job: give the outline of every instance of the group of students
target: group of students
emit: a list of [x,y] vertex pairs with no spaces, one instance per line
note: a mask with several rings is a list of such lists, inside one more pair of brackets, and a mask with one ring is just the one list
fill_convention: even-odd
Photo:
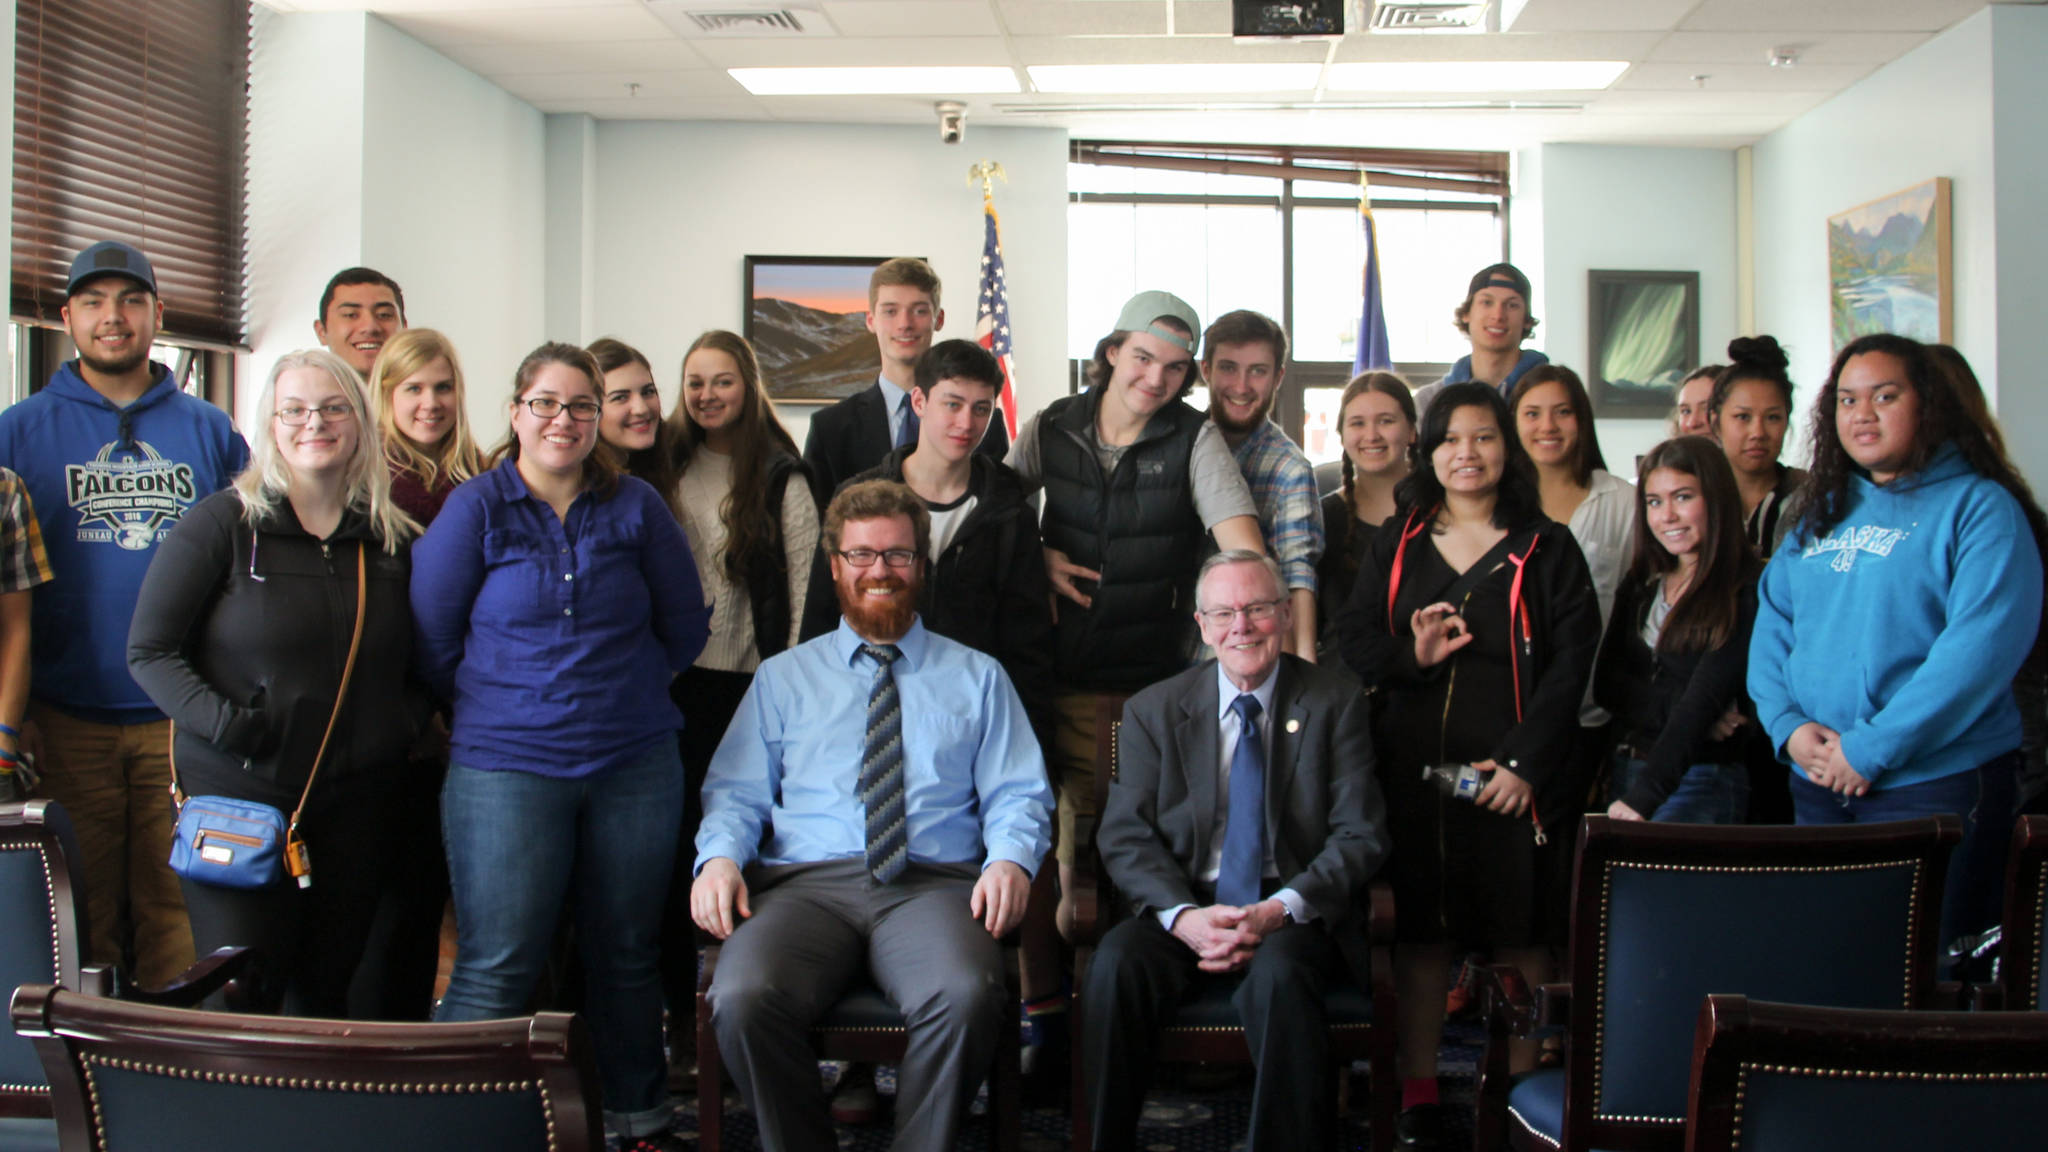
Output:
[[[1681,388],[1676,434],[1642,458],[1634,487],[1605,469],[1587,389],[1575,373],[1527,351],[1529,281],[1509,264],[1481,270],[1455,314],[1475,353],[1420,392],[1386,372],[1359,375],[1340,397],[1341,487],[1320,500],[1308,461],[1268,418],[1287,366],[1285,331],[1257,313],[1232,312],[1204,330],[1189,305],[1164,291],[1134,296],[1093,355],[1088,387],[1002,433],[1000,365],[970,341],[940,341],[939,281],[922,260],[890,260],[874,274],[867,321],[882,360],[876,384],[815,416],[803,451],[780,421],[751,347],[733,332],[707,331],[687,351],[672,413],[646,357],[618,340],[539,346],[517,368],[500,448],[487,456],[468,424],[460,357],[439,332],[407,327],[398,284],[367,268],[340,273],[322,297],[317,348],[279,359],[262,388],[247,443],[147,359],[160,307],[147,259],[112,242],[80,254],[64,315],[81,353],[44,390],[0,417],[0,460],[23,475],[0,570],[0,769],[26,762],[27,654],[16,589],[57,576],[34,603],[34,722],[48,793],[81,810],[94,934],[116,942],[125,903],[146,982],[163,982],[196,947],[255,946],[254,1001],[267,1010],[425,1018],[444,903],[455,905],[457,960],[436,1019],[484,1019],[526,1011],[547,971],[558,922],[572,909],[609,1125],[632,1149],[666,1146],[663,1008],[687,1013],[697,964],[690,903],[701,788],[761,663],[839,624],[820,511],[844,483],[877,478],[903,482],[930,514],[929,564],[916,603],[925,627],[995,658],[1017,691],[1058,794],[1057,869],[1038,869],[1023,930],[1026,1010],[1056,1020],[1076,860],[1091,847],[1095,698],[1164,681],[1195,659],[1194,576],[1210,548],[1275,558],[1297,656],[1342,660],[1369,695],[1396,890],[1404,1147],[1440,1142],[1434,1064],[1456,957],[1483,950],[1542,979],[1559,944],[1576,818],[1740,821],[1775,787],[1801,824],[1956,811],[1971,822],[1945,908],[1945,939],[1994,918],[1997,854],[2014,808],[2021,719],[2010,688],[2039,628],[2043,519],[1962,368],[1904,337],[1865,336],[1840,352],[1812,408],[1810,473],[1778,460],[1794,403],[1785,354],[1769,336],[1744,339]],[[169,748],[179,790],[302,807],[314,884],[162,891],[163,779],[127,768],[130,816],[96,817],[80,744]],[[1206,414],[1182,399],[1201,378],[1213,389]],[[74,691],[132,675],[128,695]]]

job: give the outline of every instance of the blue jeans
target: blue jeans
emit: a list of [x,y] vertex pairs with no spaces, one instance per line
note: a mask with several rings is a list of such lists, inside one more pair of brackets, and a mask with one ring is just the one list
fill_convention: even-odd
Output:
[[[1690,766],[1671,794],[1646,818],[1656,822],[1695,824],[1739,824],[1744,822],[1747,812],[1749,785],[1747,768],[1741,763],[1725,764],[1700,763]],[[1614,758],[1609,803],[1624,797],[1647,764],[1618,751]]]
[[1857,824],[1900,820],[1944,813],[1956,814],[1964,823],[1964,834],[1951,859],[1944,892],[1939,943],[1944,950],[1956,938],[1985,931],[2000,920],[2006,848],[2012,832],[2020,754],[2017,750],[1997,757],[1975,769],[1899,788],[1875,788],[1864,797],[1845,797],[1814,784],[1796,769],[1791,772],[1791,787],[1797,825]]
[[628,1138],[663,1130],[669,1122],[661,1032],[663,998],[657,969],[659,929],[683,812],[684,778],[674,738],[666,735],[631,760],[585,779],[560,779],[519,771],[485,771],[452,762],[442,794],[442,817],[458,931],[456,966],[434,1019],[453,1022],[515,1017],[528,1011],[564,902],[574,892],[578,944],[587,978],[585,1009],[593,1035],[608,1127]]

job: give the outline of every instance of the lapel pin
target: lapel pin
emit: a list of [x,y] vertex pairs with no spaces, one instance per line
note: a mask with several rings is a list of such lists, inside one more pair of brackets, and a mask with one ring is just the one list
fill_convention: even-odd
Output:
[[1290,734],[1294,734],[1299,732],[1301,725],[1299,719],[1291,718],[1285,724],[1285,731]]

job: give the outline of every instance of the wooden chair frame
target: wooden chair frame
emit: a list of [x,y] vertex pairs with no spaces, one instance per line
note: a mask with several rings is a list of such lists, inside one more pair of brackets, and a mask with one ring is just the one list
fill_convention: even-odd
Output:
[[95,1068],[105,1066],[197,1082],[343,1093],[408,1095],[536,1090],[544,1108],[549,1152],[596,1152],[604,1147],[596,1067],[586,1028],[577,1017],[562,1013],[462,1024],[381,1023],[217,1013],[131,1003],[40,985],[24,985],[14,996],[10,1014],[16,1031],[33,1039],[46,1069],[64,1152],[101,1152],[106,1142]]
[[[1607,882],[1616,868],[1716,871],[1821,871],[1909,861],[1916,865],[1901,1004],[1908,1011],[1953,1006],[1959,990],[1936,983],[1938,914],[1949,852],[1961,837],[1960,821],[1949,815],[1896,823],[1819,828],[1772,826],[1688,826],[1616,821],[1596,814],[1585,818],[1581,826],[1573,884],[1570,945],[1565,980],[1531,989],[1516,968],[1492,965],[1481,975],[1487,992],[1487,1043],[1480,1063],[1474,1149],[1492,1152],[1506,1143],[1523,1152],[1581,1152],[1594,1147],[1635,1152],[1677,1152],[1686,1139],[1682,1121],[1596,1115],[1596,1078],[1608,919]],[[1508,1122],[1508,1040],[1548,1031],[1563,1032],[1566,1079],[1561,1145],[1554,1146]],[[1573,1011],[1575,1001],[1596,1006],[1590,1011]]]
[[2044,960],[2044,932],[2048,932],[2048,815],[2030,815],[2019,818],[2013,833],[2006,880],[2005,901],[2000,940],[1999,975],[1995,987],[1980,990],[1980,1006],[2039,1012],[2044,1007],[2039,996]]
[[[1333,1025],[1330,1029],[1330,1053],[1341,1111],[1350,1065],[1361,1058],[1369,1061],[1369,1125],[1374,1149],[1393,1149],[1399,1086],[1396,1071],[1395,1001],[1391,976],[1395,910],[1391,886],[1381,880],[1370,885],[1366,897],[1367,930],[1371,948],[1371,1022],[1361,1025]],[[1096,946],[1109,926],[1105,914],[1121,904],[1095,850],[1079,854],[1075,866],[1075,993],[1072,1001],[1070,1031],[1078,1040],[1086,1007],[1079,992]],[[1243,1029],[1168,1025],[1162,1031],[1174,1063],[1251,1064],[1251,1054]],[[1104,811],[1110,784],[1118,773],[1117,742],[1126,695],[1101,695],[1096,699],[1095,811]],[[1077,1048],[1072,1068],[1071,1139],[1074,1152],[1086,1152],[1092,1145],[1092,1120],[1087,1107],[1086,1070]],[[1343,1146],[1343,1127],[1337,1126],[1337,1140]]]
[[1893,1011],[1823,1008],[1754,1001],[1740,995],[1709,995],[1702,1006],[1696,1029],[1687,1122],[1687,1152],[1733,1152],[1744,1145],[1745,1095],[1750,1077],[1756,1074],[1869,1081],[1955,1081],[2032,1082],[2036,1098],[2048,1083],[2048,1018],[2036,1013]]

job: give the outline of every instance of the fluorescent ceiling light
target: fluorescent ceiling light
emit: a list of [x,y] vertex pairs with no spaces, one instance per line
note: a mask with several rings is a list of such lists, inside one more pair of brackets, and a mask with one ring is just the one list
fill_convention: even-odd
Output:
[[1259,92],[1314,89],[1323,66],[1315,63],[1246,63],[1236,64],[1064,65],[1033,65],[1026,69],[1038,91],[1048,93],[1168,94],[1214,92]]
[[728,69],[728,74],[754,95],[954,95],[996,93],[1016,93],[1021,90],[1012,68],[996,66],[936,66],[932,67],[797,67]]
[[1399,92],[1484,92],[1590,90],[1605,89],[1630,66],[1622,61],[1517,61],[1461,62],[1408,62],[1340,63],[1329,66],[1325,87],[1326,91]]

